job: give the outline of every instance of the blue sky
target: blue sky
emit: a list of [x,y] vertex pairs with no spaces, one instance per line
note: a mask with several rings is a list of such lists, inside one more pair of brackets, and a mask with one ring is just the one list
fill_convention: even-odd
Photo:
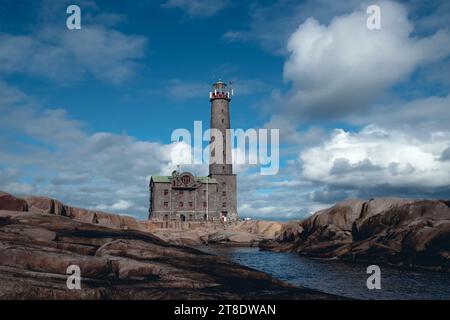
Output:
[[[282,169],[277,176],[263,176],[248,168],[237,168],[239,191],[238,205],[241,216],[280,220],[300,218],[345,198],[385,196],[450,198],[450,132],[448,127],[450,100],[450,5],[445,1],[375,1],[381,8],[382,30],[371,31],[365,26],[367,1],[235,1],[174,0],[162,1],[2,1],[0,17],[0,189],[20,195],[37,194],[57,198],[71,205],[127,214],[146,219],[148,203],[147,183],[149,175],[169,173],[175,165],[169,156],[172,149],[170,135],[175,128],[192,128],[195,120],[209,121],[208,87],[218,77],[234,82],[235,96],[232,102],[232,125],[236,128],[280,128]],[[81,7],[82,30],[69,31],[66,27],[66,8],[71,3]],[[204,174],[205,167],[188,169]]]

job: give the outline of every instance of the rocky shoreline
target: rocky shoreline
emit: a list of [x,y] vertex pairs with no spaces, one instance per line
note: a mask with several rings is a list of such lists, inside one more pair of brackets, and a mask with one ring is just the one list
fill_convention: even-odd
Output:
[[[229,261],[219,256],[211,255],[189,247],[171,244],[150,233],[131,227],[134,222],[126,217],[100,215],[96,213],[88,212],[90,222],[79,221],[87,218],[80,215],[80,211],[71,210],[53,201],[34,198],[32,201],[18,198],[5,193],[0,193],[0,299],[217,299],[338,299],[339,297],[313,290],[295,287],[273,278],[266,274]],[[72,265],[79,266],[81,271],[81,290],[68,290],[67,285],[68,274],[66,269]]]
[[151,233],[170,243],[190,246],[211,245],[237,246],[246,247],[258,247],[261,242],[275,239],[283,227],[284,223],[269,221],[256,221],[240,221],[235,223],[223,225],[204,225],[191,229],[161,228],[151,229]]
[[294,221],[286,224],[275,239],[266,241],[260,244],[261,249],[283,252],[293,252],[310,257],[326,259],[337,259],[355,262],[368,262],[378,264],[386,264],[397,267],[425,269],[439,271],[450,272],[450,210],[448,201],[403,199],[393,198],[377,198],[366,201],[362,200],[348,200],[338,203],[332,207],[318,212],[303,221]]
[[[131,217],[72,207],[53,199],[42,197],[30,197],[22,199],[0,191],[0,299],[335,299],[339,297],[308,289],[293,287],[266,274],[189,247],[204,245],[251,246],[278,252],[293,252],[314,258],[347,260],[353,262],[367,262],[409,268],[419,268],[446,272],[450,271],[450,201],[379,198],[368,200],[347,200],[319,212],[304,220],[285,223],[265,221],[243,221],[228,225],[198,225],[194,228],[162,228],[150,222],[138,221]],[[66,285],[68,265],[79,265],[82,272],[82,290],[68,290]]]

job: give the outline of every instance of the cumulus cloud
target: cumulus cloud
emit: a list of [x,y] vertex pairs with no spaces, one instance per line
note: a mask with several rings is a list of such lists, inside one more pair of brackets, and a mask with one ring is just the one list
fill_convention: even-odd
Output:
[[349,117],[349,121],[355,124],[362,125],[366,125],[369,123],[378,123],[386,128],[400,128],[409,132],[415,135],[426,135],[430,132],[448,131],[450,118],[450,95],[445,96],[430,96],[405,102],[401,101],[384,102],[376,105],[364,114],[356,114]]
[[347,190],[330,190],[330,188],[321,188],[323,189],[318,189],[311,192],[309,196],[312,201],[320,203],[328,204],[332,204],[336,202],[343,200],[341,199],[353,198],[357,198],[357,193],[353,191],[354,192]]
[[382,25],[381,30],[369,30],[366,25],[367,16],[365,8],[346,15],[336,17],[327,25],[320,24],[315,18],[306,19],[290,37],[287,45],[289,56],[284,66],[284,78],[293,84],[289,102],[285,104],[285,112],[303,118],[324,118],[341,117],[353,112],[363,110],[379,96],[386,89],[406,78],[419,66],[442,59],[450,54],[450,34],[448,30],[440,30],[431,36],[420,38],[412,36],[413,25],[408,19],[407,10],[401,5],[386,1],[380,2]]
[[303,1],[293,0],[280,0],[282,1],[262,2],[252,2],[249,8],[250,22],[248,30],[231,30],[226,32],[223,37],[227,41],[232,42],[243,41],[241,42],[254,41],[259,44],[265,49],[276,54],[283,55],[287,53],[285,46],[289,38],[301,22],[310,17],[314,17],[322,23],[326,23],[335,16],[346,13],[358,7],[361,2],[360,0],[337,1],[331,0],[307,0]]
[[127,18],[122,15],[100,10],[95,1],[91,0],[81,0],[78,4],[82,9],[82,30],[69,30],[65,27],[66,9],[68,5],[72,3],[68,0],[44,0],[37,5],[36,20],[31,22],[31,32],[0,33],[0,72],[4,76],[20,73],[42,78],[46,78],[56,82],[65,84],[89,76],[106,83],[115,84],[121,83],[133,76],[145,51],[147,40],[144,36],[126,34],[115,29],[118,24]]
[[190,16],[195,17],[207,17],[215,15],[218,12],[230,5],[230,0],[218,0],[214,1],[206,0],[168,0],[160,6],[164,8],[180,8],[186,11]]
[[382,167],[374,165],[371,160],[367,158],[363,160],[359,161],[355,163],[351,163],[347,158],[337,158],[333,161],[333,165],[330,171],[330,175],[340,175],[350,173],[358,172],[362,172],[377,171],[382,169]]
[[450,161],[450,146],[442,152],[440,159],[443,161]]
[[1,81],[0,82],[0,111],[3,115],[0,119],[0,143],[2,152],[0,154],[0,189],[17,194],[34,194],[51,196],[73,205],[89,208],[110,210],[115,212],[132,214],[139,218],[145,218],[148,210],[148,182],[151,174],[168,174],[177,166],[180,143],[163,144],[156,142],[138,140],[131,136],[102,132],[91,132],[86,124],[73,119],[63,109],[48,109],[36,104],[33,98]]
[[118,31],[95,25],[85,25],[81,30],[69,31],[63,28],[47,27],[33,34],[19,35],[0,33],[0,71],[4,74],[22,73],[64,82],[78,80],[87,75],[91,76],[103,82],[115,84],[121,83],[133,76],[137,65],[137,60],[143,56],[146,43],[146,39],[140,36],[126,35]]
[[440,161],[441,155],[446,149],[450,140],[450,132],[431,133],[428,137],[417,138],[405,132],[396,130],[388,130],[375,126],[368,126],[358,132],[350,132],[339,129],[334,132],[330,138],[318,146],[304,150],[300,156],[303,166],[303,176],[307,179],[328,185],[337,186],[344,186],[354,188],[373,188],[385,186],[400,187],[412,187],[420,189],[448,187],[450,183],[450,164]]

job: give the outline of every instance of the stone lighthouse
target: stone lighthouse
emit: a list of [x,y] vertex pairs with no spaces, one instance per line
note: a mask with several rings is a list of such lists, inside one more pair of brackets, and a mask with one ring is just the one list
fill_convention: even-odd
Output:
[[[210,153],[209,177],[213,178],[218,182],[219,209],[222,219],[226,221],[233,221],[238,220],[236,192],[237,188],[237,183],[236,176],[233,172],[232,163],[232,154],[230,136],[227,130],[231,128],[230,117],[230,101],[234,91],[228,85],[220,80],[219,80],[212,85],[212,89],[210,93],[211,113],[210,128],[218,130],[221,134],[216,135],[212,129],[211,134],[211,146],[216,139],[222,139],[222,149],[211,148]],[[219,149],[222,153],[222,156],[216,155]]]
[[[237,184],[231,161],[231,143],[227,137],[227,131],[230,127],[230,103],[233,92],[227,84],[219,80],[213,84],[210,94],[211,112],[211,120],[210,125],[212,130],[211,135],[209,176],[195,176],[189,172],[181,172],[174,170],[170,176],[152,175],[149,184],[150,196],[149,219],[157,222],[161,222],[167,227],[172,224],[201,222],[224,223],[238,221],[236,189]],[[216,149],[212,146],[222,140],[222,148]],[[221,156],[219,161],[215,161],[216,153]]]

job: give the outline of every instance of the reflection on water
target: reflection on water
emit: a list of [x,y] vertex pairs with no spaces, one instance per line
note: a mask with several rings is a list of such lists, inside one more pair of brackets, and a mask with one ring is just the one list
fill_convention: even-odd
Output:
[[366,286],[366,281],[369,276],[366,272],[367,265],[346,263],[346,262],[318,260],[299,256],[293,253],[280,253],[261,251],[257,248],[242,248],[210,246],[199,248],[204,251],[226,257],[233,261],[267,273],[274,277],[288,282],[292,284],[342,296],[359,299],[450,299],[450,274],[446,274],[422,271],[411,271],[381,266],[381,290],[369,290]]

